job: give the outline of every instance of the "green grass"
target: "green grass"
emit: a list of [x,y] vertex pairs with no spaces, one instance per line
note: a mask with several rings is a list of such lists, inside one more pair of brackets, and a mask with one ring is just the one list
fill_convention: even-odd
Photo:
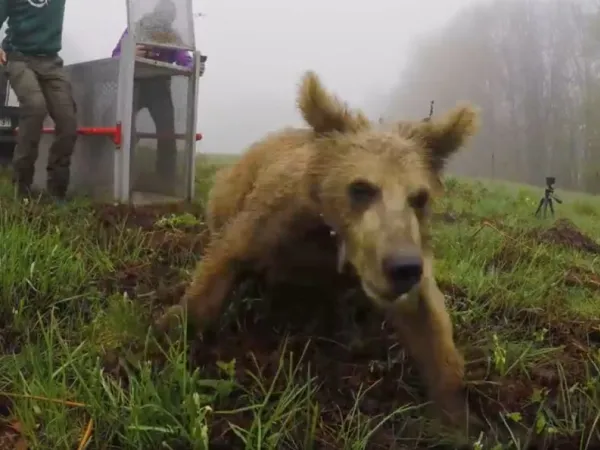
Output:
[[[97,206],[80,202],[64,207],[11,201],[10,189],[2,183],[0,201],[0,404],[10,406],[0,438],[25,440],[31,448],[77,448],[89,429],[87,449],[170,449],[187,448],[300,449],[327,448],[354,449],[389,448],[390,442],[412,448],[439,440],[421,419],[423,399],[414,393],[409,360],[391,361],[398,350],[391,349],[348,363],[318,357],[326,350],[301,335],[270,331],[280,342],[267,348],[250,321],[236,324],[236,332],[223,331],[216,343],[188,344],[185,339],[161,348],[147,331],[158,310],[177,296],[173,287],[184,282],[198,255],[187,239],[200,220],[189,214],[165,212],[156,215],[154,226],[143,228],[121,224],[103,225]],[[526,440],[536,432],[547,439],[566,440],[579,449],[591,448],[600,438],[600,285],[593,284],[598,271],[598,255],[549,242],[539,233],[552,227],[555,221],[532,217],[543,190],[523,186],[448,178],[446,195],[437,205],[434,235],[438,281],[448,297],[456,328],[457,341],[467,356],[469,385],[484,401],[489,418],[495,423],[505,448],[526,448]],[[566,218],[593,239],[600,234],[600,198],[557,191],[565,203],[557,206],[557,218]],[[208,156],[199,159],[197,185],[199,203],[204,201],[216,168],[232,160]],[[329,365],[344,372],[328,374]],[[217,356],[205,349],[217,348]]]

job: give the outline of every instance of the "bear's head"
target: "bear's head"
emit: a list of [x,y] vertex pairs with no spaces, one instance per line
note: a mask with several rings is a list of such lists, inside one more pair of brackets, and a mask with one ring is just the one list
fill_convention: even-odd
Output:
[[326,223],[335,231],[339,241],[339,261],[341,265],[347,262],[353,266],[360,279],[363,290],[377,305],[386,306],[406,298],[417,289],[423,277],[431,276],[431,256],[428,239],[428,218],[432,198],[442,190],[441,176],[447,159],[460,148],[477,129],[478,115],[475,109],[469,106],[459,106],[441,118],[418,122],[401,122],[393,129],[385,129],[370,122],[363,113],[349,110],[347,106],[325,90],[316,74],[307,71],[302,81],[298,97],[298,105],[305,120],[315,133],[315,152],[309,171],[309,187],[313,198]]

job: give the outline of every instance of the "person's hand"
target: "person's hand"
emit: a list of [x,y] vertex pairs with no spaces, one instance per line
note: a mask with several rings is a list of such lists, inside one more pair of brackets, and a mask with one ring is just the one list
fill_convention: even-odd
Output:
[[5,52],[4,50],[0,48],[0,64],[5,65],[7,61],[7,57]]
[[147,51],[148,50],[146,46],[142,45],[136,45],[136,56],[141,57],[146,57]]

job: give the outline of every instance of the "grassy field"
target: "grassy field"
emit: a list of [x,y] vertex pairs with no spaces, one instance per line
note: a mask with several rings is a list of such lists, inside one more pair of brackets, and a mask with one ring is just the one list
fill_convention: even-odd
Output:
[[[238,291],[215,334],[159,349],[147,331],[153,317],[179,297],[207,238],[202,223],[202,198],[221,159],[201,158],[198,170],[199,204],[185,209],[172,207],[137,210],[78,202],[62,207],[13,202],[8,185],[0,184],[0,376],[0,448],[71,449],[345,449],[354,450],[428,447],[445,442],[427,426],[418,375],[377,312],[352,304],[336,305],[307,297],[295,302],[256,302],[256,288],[249,284]],[[555,220],[532,217],[543,190],[520,186],[447,178],[447,195],[437,206],[433,230],[438,279],[452,310],[459,344],[466,356],[471,399],[493,424],[504,441],[492,448],[528,448],[532,443],[567,449],[599,448],[600,431],[600,247],[593,238],[600,235],[600,199],[576,194],[564,194]]]

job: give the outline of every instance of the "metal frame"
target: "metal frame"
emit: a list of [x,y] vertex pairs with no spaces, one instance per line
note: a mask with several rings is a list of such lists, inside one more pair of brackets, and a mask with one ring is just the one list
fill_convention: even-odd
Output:
[[[114,180],[113,191],[114,199],[123,203],[129,203],[131,196],[130,168],[131,162],[132,126],[133,106],[133,84],[135,69],[135,43],[133,37],[133,33],[127,33],[121,44],[121,52],[119,66],[117,123],[121,123],[121,132],[123,137],[119,151],[116,153],[114,161]],[[131,30],[133,21],[131,15],[131,1],[126,2],[128,25],[128,29]]]
[[201,54],[198,52],[194,52],[194,75],[189,78],[188,85],[188,99],[191,99],[192,108],[188,107],[187,133],[186,146],[189,149],[188,154],[188,171],[186,179],[187,195],[187,200],[191,202],[194,198],[195,188],[195,176],[196,170],[195,163],[195,159],[197,136],[196,132],[197,116],[198,86],[200,75],[200,62]]
[[[196,133],[197,107],[197,87],[199,79],[199,53],[189,46],[139,42],[135,43],[135,33],[130,32],[124,37],[121,47],[121,51],[119,71],[118,96],[119,101],[117,119],[121,125],[122,139],[121,146],[114,161],[114,199],[123,203],[130,203],[132,196],[132,145],[135,141],[133,122],[135,120],[133,104],[134,83],[138,73],[145,72],[145,76],[164,76],[165,72],[171,76],[178,75],[184,75],[188,77],[188,114],[185,133],[185,146],[187,153],[188,170],[186,174],[186,201],[192,201],[194,196],[195,172],[195,145],[198,137]],[[194,51],[194,67],[192,71],[160,62],[144,58],[136,57],[135,51],[136,44],[148,45],[176,50]],[[132,14],[132,0],[127,0],[126,4],[127,8],[128,30],[134,30],[136,26],[135,19]],[[192,42],[195,42],[195,35],[193,26],[191,26]]]
[[[188,82],[188,102],[191,98],[191,109],[189,103],[187,106],[188,113],[187,130],[188,136],[186,142],[186,146],[189,150],[188,157],[188,171],[186,179],[187,189],[187,200],[191,202],[194,198],[195,190],[195,177],[196,169],[195,164],[196,144],[197,140],[196,129],[197,122],[198,86],[200,75],[200,63],[201,54],[195,50],[195,45],[196,39],[195,28],[193,25],[193,18],[189,17],[192,24],[191,29],[191,39],[194,44],[193,54],[194,56],[194,71],[193,75]],[[191,5],[191,0],[187,0],[189,1]]]
[[[157,47],[166,49],[181,50],[185,50],[194,52],[196,47],[184,45],[176,45],[164,43],[157,43],[142,41],[138,41],[140,42],[136,42],[140,45],[143,45]],[[193,28],[192,29],[192,33],[194,40],[195,38]]]

